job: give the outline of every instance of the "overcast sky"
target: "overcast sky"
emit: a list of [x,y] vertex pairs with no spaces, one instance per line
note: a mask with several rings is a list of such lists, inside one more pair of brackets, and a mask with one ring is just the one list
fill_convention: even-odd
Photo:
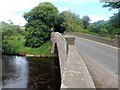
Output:
[[1,0],[0,3],[0,21],[3,21],[8,22],[6,21],[11,20],[15,23],[13,24],[25,25],[26,21],[24,20],[23,15],[24,13],[29,11],[34,7],[38,5],[39,3],[47,1],[48,2],[50,2],[57,7],[60,12],[64,11],[65,10],[71,10],[71,11],[76,13],[76,14],[80,15],[80,19],[81,18],[85,15],[88,15],[90,18],[92,23],[93,22],[100,20],[108,20],[110,16],[114,15],[113,14],[118,12],[118,10],[115,10],[109,11],[108,8],[102,8],[102,5],[105,3],[99,3],[99,0]]

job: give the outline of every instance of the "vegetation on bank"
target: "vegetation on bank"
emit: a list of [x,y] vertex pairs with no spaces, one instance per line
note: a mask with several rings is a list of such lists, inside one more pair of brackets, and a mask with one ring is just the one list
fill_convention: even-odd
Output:
[[2,53],[5,54],[17,54],[28,55],[51,56],[50,50],[51,52],[51,46],[50,37],[51,29],[54,25],[56,16],[58,12],[57,8],[52,5],[53,4],[46,2],[42,2],[44,3],[41,3],[37,6],[33,8],[30,12],[24,14],[24,17],[27,22],[27,23],[24,30],[19,26],[14,25],[12,21],[10,20],[9,19],[9,23],[1,22],[0,24],[2,27]]
[[10,24],[4,23],[6,22],[1,22],[0,24],[2,24],[4,30],[2,30],[2,52],[3,54],[7,54],[11,55],[9,54],[16,55],[14,54],[21,55],[37,55],[37,56],[39,55],[43,57],[50,57],[51,55],[51,51],[50,53],[51,49],[51,41],[49,40],[44,43],[44,44],[37,48],[26,47],[25,44],[26,39],[25,38],[25,30],[20,28],[19,26],[15,26],[15,25],[8,23]]
[[21,55],[30,55],[37,56],[40,57],[38,56],[43,57],[51,57],[52,56],[51,51],[51,45],[52,47],[51,43],[52,45],[51,41],[48,41],[46,42],[41,46],[37,48],[23,47],[22,47],[17,50],[17,54],[18,53]]
[[[66,32],[77,32],[89,34],[103,37],[107,38],[112,39],[116,36],[114,35],[120,35],[120,12],[117,13],[113,15],[110,19],[106,21],[102,20],[92,23],[91,24],[89,16],[86,15],[81,18],[79,15],[70,11],[64,11],[60,13],[59,13],[57,8],[55,6],[48,2],[45,2],[41,3],[30,11],[24,14],[24,17],[27,22],[26,26],[25,24],[25,29],[20,27],[19,25],[14,25],[12,21],[10,20],[9,19],[9,23],[4,22],[0,22],[0,27],[0,32],[2,32],[2,53],[5,54],[19,54],[26,55],[24,54],[47,56],[51,56],[51,52],[50,54],[51,48],[50,33],[53,31],[57,31],[61,33]],[[111,8],[109,9],[120,8],[120,3],[115,2],[113,3],[107,3],[103,6],[105,7],[109,7]]]
[[42,57],[47,57],[45,56],[50,57],[51,55],[51,51],[50,53],[51,49],[51,41],[48,41],[46,42],[41,46],[37,48],[25,47],[24,42],[25,44],[25,40],[24,36],[20,35],[16,35],[18,36],[13,36],[9,37],[9,40],[8,38],[7,43],[8,41],[7,46],[4,47],[3,45],[3,50],[4,50],[3,54],[11,54],[15,55],[13,54],[22,55],[38,55],[36,56],[40,55]]

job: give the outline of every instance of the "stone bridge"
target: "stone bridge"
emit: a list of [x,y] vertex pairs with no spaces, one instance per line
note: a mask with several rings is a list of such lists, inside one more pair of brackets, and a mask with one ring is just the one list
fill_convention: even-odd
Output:
[[57,55],[58,55],[59,59],[60,68],[61,76],[61,88],[95,88],[95,86],[92,79],[84,62],[82,58],[78,52],[76,46],[74,44],[75,38],[74,36],[66,35],[61,35],[60,33],[56,32],[52,32],[51,37],[52,44],[52,48],[51,52]]

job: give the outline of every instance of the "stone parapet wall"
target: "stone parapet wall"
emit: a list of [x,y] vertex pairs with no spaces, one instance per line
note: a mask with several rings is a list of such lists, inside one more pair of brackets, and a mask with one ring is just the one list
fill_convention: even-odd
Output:
[[55,48],[56,45],[57,47],[59,60],[61,75],[61,90],[64,90],[72,88],[95,88],[95,86],[92,79],[84,62],[82,58],[78,52],[76,47],[75,44],[75,37],[70,35],[63,35],[57,32],[53,32],[51,35],[52,47],[52,51],[50,52],[54,53],[55,51],[56,46]]
[[102,43],[113,46],[120,48],[120,36],[115,36],[115,39],[114,40],[110,40],[100,37],[92,35],[84,34],[85,33],[72,32],[66,32],[65,34],[78,36],[84,38],[98,42]]
[[62,75],[65,62],[67,55],[67,47],[65,38],[59,33],[57,32],[52,32],[51,37],[52,44],[52,48],[51,52],[54,53],[55,53],[55,44],[57,46],[58,54],[60,67],[61,71],[61,75]]

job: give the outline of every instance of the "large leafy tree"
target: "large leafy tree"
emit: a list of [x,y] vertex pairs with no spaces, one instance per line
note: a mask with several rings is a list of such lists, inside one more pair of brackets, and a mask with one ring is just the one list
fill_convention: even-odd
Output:
[[69,32],[77,32],[83,29],[83,25],[82,21],[79,16],[79,15],[76,14],[70,11],[64,11],[60,13],[59,18],[61,19],[58,20],[61,25],[64,26],[66,31]]
[[88,28],[90,19],[89,16],[85,15],[87,16],[83,16],[82,20],[83,22],[84,28],[87,29]]
[[63,22],[65,22],[65,20],[63,16],[63,14],[62,16],[60,12],[57,16],[56,22],[54,26],[54,30],[55,32],[64,33],[65,29],[65,25],[64,27]]
[[120,12],[115,14],[113,15],[115,16],[110,17],[109,23],[114,30],[114,34],[120,35]]
[[31,47],[38,47],[40,46],[49,39],[50,31],[51,33],[51,28],[55,26],[54,25],[56,21],[56,19],[58,12],[57,8],[55,6],[48,2],[45,2],[41,3],[37,6],[33,8],[30,12],[24,14],[24,16],[25,20],[29,23],[26,24],[26,30],[27,32],[25,45]]
[[1,27],[2,25],[2,31],[1,29],[2,34],[2,38],[3,40],[6,36],[10,36],[15,35],[18,33],[22,34],[21,33],[22,31],[20,27],[21,26],[14,25],[10,23],[9,24],[5,22],[0,22]]
[[103,28],[104,22],[105,21],[101,20],[93,23],[90,23],[88,27],[88,30],[92,32],[99,33],[101,28],[102,26]]
[[110,17],[109,24],[110,24],[112,29],[114,29],[114,31],[112,30],[113,33],[116,34],[120,35],[120,1],[118,2],[112,2],[106,3],[102,6],[105,7],[109,7],[109,10],[115,9],[119,9],[118,13],[114,14],[114,16]]
[[109,7],[109,10],[114,9],[119,9],[120,7],[120,1],[118,2],[107,2],[102,6],[105,7]]

